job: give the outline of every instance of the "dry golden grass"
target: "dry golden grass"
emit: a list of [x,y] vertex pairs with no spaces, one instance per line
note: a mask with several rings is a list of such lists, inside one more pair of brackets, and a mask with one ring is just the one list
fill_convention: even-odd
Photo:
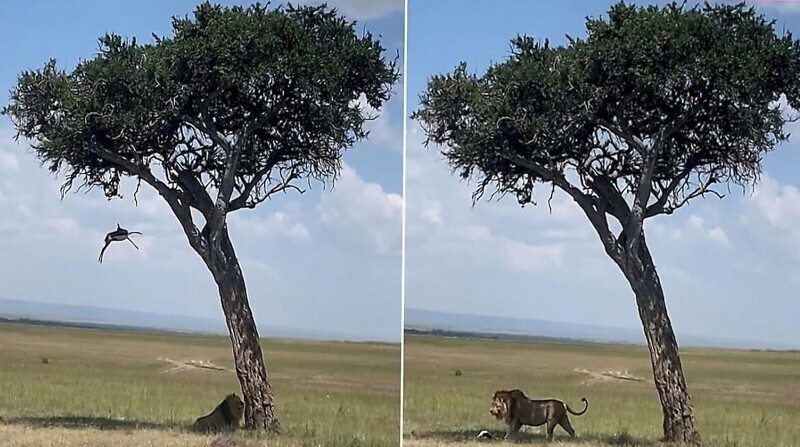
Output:
[[[461,442],[430,439],[403,439],[403,447],[450,447],[454,446],[465,447],[486,447],[489,445],[495,446],[500,445],[508,445],[506,446],[517,445],[510,442],[486,441],[465,441]],[[603,447],[608,444],[602,444],[590,442],[584,443],[574,443],[566,441],[560,441],[555,445],[558,447]]]
[[201,436],[192,434],[157,430],[150,430],[110,431],[91,428],[76,429],[60,428],[35,428],[23,425],[0,425],[0,446],[5,447],[49,446],[56,447],[115,447],[126,446],[135,447],[156,446],[161,447],[210,446],[217,437],[211,436]]
[[[580,399],[583,395],[589,399],[589,409],[586,415],[569,417],[580,439],[572,440],[558,427],[555,438],[564,445],[596,446],[623,445],[658,446],[661,433],[661,409],[652,381],[647,350],[643,347],[604,345],[576,345],[475,340],[405,336],[404,445],[413,447],[488,444],[473,440],[479,431],[486,429],[501,437],[505,431],[502,423],[493,419],[488,412],[492,393],[498,389],[520,388],[532,397],[557,397],[578,409],[583,408]],[[800,352],[761,352],[703,349],[682,349],[682,358],[700,432],[706,446],[747,447],[800,447]],[[525,443],[544,443],[543,428],[526,428]],[[610,371],[646,379],[642,381],[615,379],[602,374]]]
[[[215,437],[199,436],[188,431],[194,419],[211,411],[228,392],[240,392],[232,366],[229,340],[225,337],[133,333],[7,325],[0,325],[0,446],[101,445],[125,446],[166,445],[208,445]],[[234,436],[240,445],[301,446],[396,446],[399,442],[399,345],[265,340],[262,344],[268,370],[275,390],[277,407],[283,431],[279,437],[261,437],[242,431]],[[193,360],[220,366],[223,370],[192,367],[174,368]]]

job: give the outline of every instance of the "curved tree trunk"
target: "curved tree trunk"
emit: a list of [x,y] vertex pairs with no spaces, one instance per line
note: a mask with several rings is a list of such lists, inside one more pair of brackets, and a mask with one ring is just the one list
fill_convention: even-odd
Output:
[[664,439],[669,442],[699,444],[700,436],[696,429],[691,400],[686,385],[678,350],[678,346],[667,311],[664,295],[659,277],[643,235],[641,235],[635,253],[626,253],[625,259],[620,265],[635,295],[639,314],[649,349],[654,381],[662,406]]
[[276,433],[280,432],[280,426],[277,418],[272,390],[264,363],[255,321],[248,300],[244,279],[226,228],[221,232],[221,252],[213,254],[207,263],[218,286],[222,306],[229,331],[236,373],[240,383],[245,404],[244,422],[246,428],[270,431]]

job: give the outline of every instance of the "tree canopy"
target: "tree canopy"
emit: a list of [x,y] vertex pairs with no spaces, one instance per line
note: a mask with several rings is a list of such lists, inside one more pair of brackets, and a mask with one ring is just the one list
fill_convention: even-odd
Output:
[[[505,61],[491,65],[483,75],[471,74],[463,62],[451,73],[433,76],[420,99],[420,109],[414,113],[431,142],[444,145],[443,154],[463,178],[479,177],[475,198],[481,198],[487,185],[495,188],[494,194],[514,194],[521,204],[532,203],[535,183],[547,182],[571,195],[589,215],[595,227],[607,229],[606,213],[617,218],[625,230],[629,222],[672,212],[691,199],[714,191],[715,184],[727,182],[744,185],[758,180],[762,155],[789,137],[782,129],[787,119],[777,105],[783,94],[788,105],[800,109],[800,43],[788,32],[778,37],[771,22],[744,4],[689,6],[676,4],[641,7],[619,3],[611,7],[607,18],[586,18],[586,38],[567,37],[567,45],[555,46],[520,35],[511,42],[511,54]],[[626,229],[639,234],[641,222]]]
[[342,152],[366,136],[362,104],[378,108],[389,99],[399,75],[395,60],[387,60],[380,42],[367,32],[359,34],[354,25],[326,6],[271,8],[258,4],[248,7],[223,7],[206,2],[198,6],[193,17],[173,18],[173,36],[153,36],[153,43],[142,44],[109,33],[100,39],[98,55],[65,72],[52,59],[41,69],[22,72],[4,113],[12,118],[19,135],[32,140],[36,155],[54,172],[66,172],[62,195],[74,187],[100,187],[109,198],[120,196],[120,180],[130,175],[153,186],[165,198],[184,224],[191,221],[192,207],[218,228],[226,213],[259,204],[276,192],[296,188],[299,180],[333,181],[340,170]]

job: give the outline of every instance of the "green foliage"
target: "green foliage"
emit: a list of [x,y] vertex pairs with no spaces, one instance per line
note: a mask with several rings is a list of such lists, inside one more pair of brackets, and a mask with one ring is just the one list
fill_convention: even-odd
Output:
[[[587,37],[579,39],[568,38],[568,45],[554,47],[522,35],[512,40],[512,54],[506,61],[492,65],[482,76],[469,73],[464,62],[451,73],[434,76],[421,96],[420,108],[412,117],[420,121],[430,142],[447,146],[442,150],[452,167],[465,179],[477,174],[480,180],[475,199],[491,184],[502,194],[513,193],[522,205],[532,202],[534,183],[546,181],[578,198],[583,193],[595,198],[605,210],[625,221],[629,209],[618,199],[645,189],[646,197],[654,199],[644,217],[671,212],[690,199],[711,191],[714,183],[731,182],[742,185],[759,179],[761,156],[788,137],[782,130],[787,119],[775,104],[783,96],[793,108],[800,108],[800,43],[788,33],[778,37],[773,24],[743,4],[686,7],[678,4],[642,7],[620,3],[613,6],[605,19],[589,18],[586,22]],[[567,182],[566,172],[576,172],[580,184]]]
[[[325,6],[273,8],[257,4],[249,7],[224,7],[203,3],[196,8],[193,18],[173,18],[173,36],[155,37],[153,43],[141,45],[112,34],[100,38],[99,54],[93,59],[81,62],[70,72],[58,69],[53,59],[40,69],[22,73],[4,112],[12,118],[20,136],[33,140],[37,155],[54,172],[67,170],[66,193],[78,179],[83,187],[101,187],[109,198],[119,195],[120,178],[133,175],[157,187],[159,181],[192,197],[192,206],[202,210],[211,205],[201,188],[222,189],[226,172],[232,171],[234,196],[230,209],[255,206],[273,193],[291,187],[292,181],[305,178],[327,181],[337,177],[343,151],[366,136],[359,97],[376,109],[389,99],[399,74],[394,61],[386,61],[381,43],[368,33],[357,35],[355,25]],[[163,178],[155,178],[155,166],[164,166]]]

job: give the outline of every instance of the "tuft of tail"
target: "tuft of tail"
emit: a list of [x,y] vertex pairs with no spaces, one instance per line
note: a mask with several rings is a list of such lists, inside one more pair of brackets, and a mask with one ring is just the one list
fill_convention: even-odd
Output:
[[585,414],[588,409],[588,400],[584,397],[582,397],[581,400],[584,404],[584,408],[581,412],[576,412],[569,407],[569,405],[565,404],[565,406],[568,412],[576,416],[579,416]]

